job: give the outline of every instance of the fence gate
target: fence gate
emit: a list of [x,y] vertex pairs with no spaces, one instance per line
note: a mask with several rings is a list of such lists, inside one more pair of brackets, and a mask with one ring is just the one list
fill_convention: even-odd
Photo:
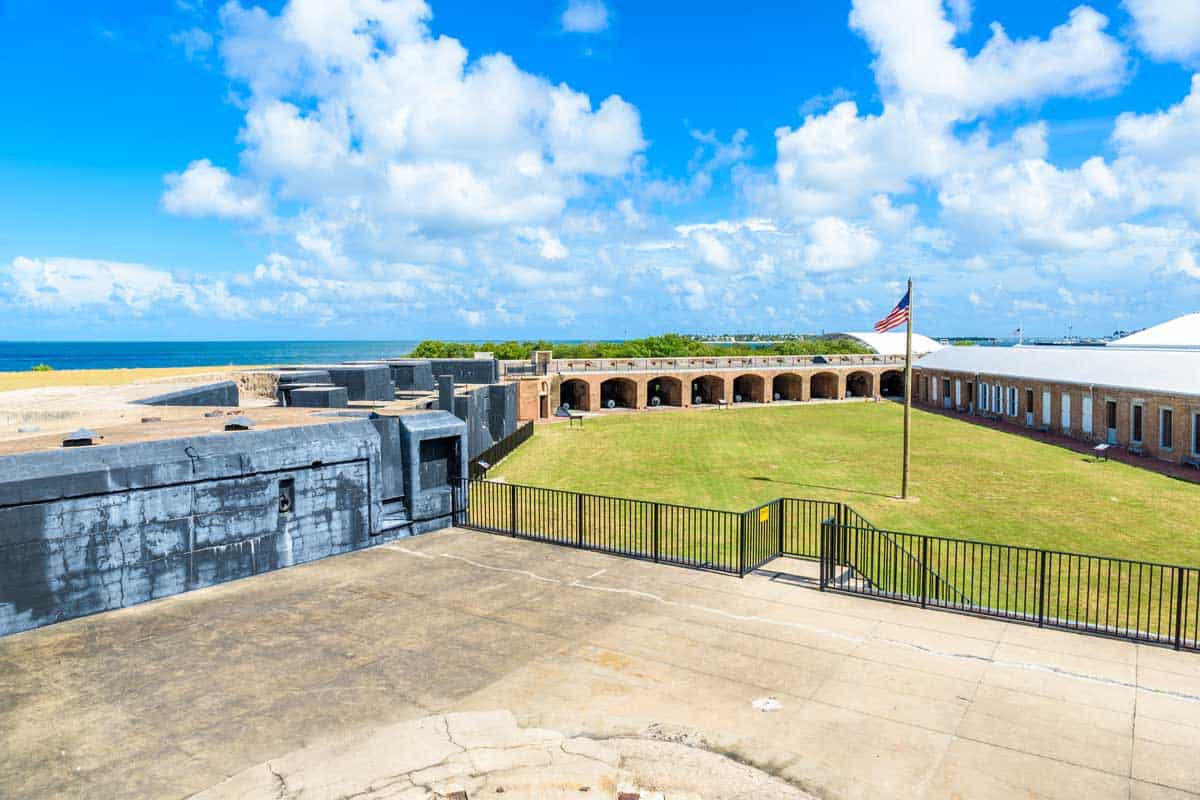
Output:
[[777,499],[743,513],[741,522],[742,530],[742,544],[741,575],[755,570],[782,554],[784,535],[784,501]]

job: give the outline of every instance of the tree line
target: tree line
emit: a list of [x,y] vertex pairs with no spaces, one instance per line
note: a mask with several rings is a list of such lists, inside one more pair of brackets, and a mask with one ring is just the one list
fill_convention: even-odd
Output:
[[546,341],[464,342],[450,342],[438,340],[424,340],[415,347],[410,356],[420,358],[470,358],[477,352],[491,352],[500,360],[528,360],[535,350],[552,350],[556,358],[644,358],[771,355],[864,354],[874,352],[854,339],[798,339],[755,347],[739,344],[707,344],[674,333],[657,336],[614,342],[558,343]]

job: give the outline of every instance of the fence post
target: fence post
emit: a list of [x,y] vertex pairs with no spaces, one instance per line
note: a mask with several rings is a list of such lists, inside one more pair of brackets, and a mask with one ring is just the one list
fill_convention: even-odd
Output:
[[746,533],[746,513],[739,514],[739,577],[744,577],[745,571],[745,555]]
[[660,560],[660,504],[656,501],[653,505],[653,559],[656,564]]
[[928,561],[928,535],[922,535],[921,577],[921,607],[925,608],[927,604],[927,578],[929,570]]
[[583,533],[584,529],[583,518],[583,493],[576,493],[576,519],[577,523],[576,528],[576,544],[578,548],[583,548]]
[[461,481],[452,479],[451,484],[451,526],[459,526],[458,497],[458,493],[461,487]]
[[1176,605],[1175,622],[1174,649],[1180,650],[1182,647],[1184,616],[1183,612],[1185,595],[1184,590],[1184,568],[1180,566],[1176,568]]
[[1038,588],[1038,626],[1042,628],[1044,624],[1045,604],[1045,592],[1046,570],[1047,552],[1044,550],[1039,550]]
[[786,532],[784,515],[785,513],[786,499],[780,499],[776,501],[777,505],[778,521],[778,545],[777,552],[780,556],[785,552],[785,540]]
[[828,583],[830,570],[828,565],[830,540],[830,523],[829,518],[821,521],[820,525],[819,540],[819,552],[820,572],[819,589],[823,592],[826,588]]
[[510,535],[516,538],[517,532],[517,484],[510,484]]

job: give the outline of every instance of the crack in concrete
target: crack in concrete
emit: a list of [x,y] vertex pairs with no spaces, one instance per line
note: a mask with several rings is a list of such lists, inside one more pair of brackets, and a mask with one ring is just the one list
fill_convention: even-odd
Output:
[[266,761],[265,765],[268,770],[274,777],[278,784],[277,789],[277,800],[287,800],[289,794],[286,781],[283,775],[275,770],[270,761]]

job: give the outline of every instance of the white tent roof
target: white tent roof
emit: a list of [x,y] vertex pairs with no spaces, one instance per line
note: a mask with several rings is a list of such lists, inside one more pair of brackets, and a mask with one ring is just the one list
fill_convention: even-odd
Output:
[[967,347],[946,347],[919,360],[915,367],[1053,382],[1102,386],[1151,392],[1200,395],[1200,351],[1160,350],[1142,350],[1131,348],[1037,346],[1006,347],[971,346]]
[[1200,349],[1200,313],[1187,314],[1108,343],[1108,347],[1136,347],[1157,348]]
[[[906,351],[906,333],[901,331],[884,333],[866,332],[848,332],[832,335],[854,338],[882,355],[896,355],[903,356]],[[944,346],[929,337],[913,332],[913,354],[926,354],[940,349]]]

